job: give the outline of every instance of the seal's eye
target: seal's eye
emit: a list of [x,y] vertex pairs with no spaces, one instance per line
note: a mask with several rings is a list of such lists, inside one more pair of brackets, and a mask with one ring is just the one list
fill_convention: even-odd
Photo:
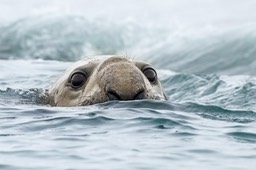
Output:
[[84,73],[78,72],[79,73],[74,73],[71,78],[70,81],[72,88],[78,88],[80,87],[86,82],[87,78],[87,77]]
[[144,74],[151,83],[155,83],[157,79],[157,75],[156,71],[152,68],[146,68],[143,72]]

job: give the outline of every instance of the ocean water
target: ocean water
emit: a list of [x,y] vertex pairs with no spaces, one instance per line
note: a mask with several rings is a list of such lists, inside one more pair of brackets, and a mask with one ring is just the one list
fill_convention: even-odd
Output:
[[[105,169],[118,170],[153,170],[188,169],[253,170],[256,166],[256,31],[256,1],[200,0],[162,1],[144,0],[138,1],[132,0],[120,1],[56,0],[25,0],[21,2],[17,0],[0,0],[0,170],[101,170]],[[81,107],[51,107],[40,102],[43,93],[69,65],[83,57],[101,54],[117,54],[149,62],[156,67],[160,80],[169,99],[165,101],[156,101],[148,100],[120,102],[116,101]]]

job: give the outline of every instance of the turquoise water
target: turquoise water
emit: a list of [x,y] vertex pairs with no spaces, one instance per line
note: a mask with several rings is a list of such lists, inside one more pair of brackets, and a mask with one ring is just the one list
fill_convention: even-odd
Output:
[[[80,170],[84,169],[97,170],[110,169],[145,170],[196,169],[253,170],[256,166],[256,49],[255,45],[256,39],[256,14],[254,9],[256,1],[204,1],[200,0],[186,1],[122,1],[112,0],[107,3],[98,0],[92,2],[79,0],[75,1],[24,1],[22,5],[16,0],[8,1],[0,0],[0,149],[0,169],[9,170]],[[149,100],[121,102],[114,101],[90,106],[69,108],[63,107],[51,107],[40,102],[43,93],[69,65],[83,57],[99,54],[118,54],[149,62],[157,68],[158,74],[169,100],[165,101],[155,101]]]

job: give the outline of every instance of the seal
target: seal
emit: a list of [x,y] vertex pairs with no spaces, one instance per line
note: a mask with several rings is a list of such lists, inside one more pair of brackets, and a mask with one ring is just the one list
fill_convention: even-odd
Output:
[[153,67],[149,64],[141,61],[137,61],[121,56],[117,56],[96,56],[92,58],[85,58],[75,63],[65,71],[63,75],[62,74],[54,85],[50,88],[48,92],[49,104],[53,106],[82,106],[105,102],[111,100],[136,100],[145,99],[166,100],[166,97],[164,93],[160,82],[157,76],[157,73]]

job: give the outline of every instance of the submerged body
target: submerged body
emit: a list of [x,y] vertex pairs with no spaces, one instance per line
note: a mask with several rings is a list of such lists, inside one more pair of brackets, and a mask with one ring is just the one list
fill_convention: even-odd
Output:
[[152,66],[146,63],[129,59],[121,56],[99,56],[92,59],[87,58],[79,61],[74,64],[69,68],[65,72],[49,90],[49,104],[53,106],[79,106],[88,105],[105,102],[111,100],[129,100],[150,99],[154,99],[158,100],[166,98],[162,88],[156,72]]

